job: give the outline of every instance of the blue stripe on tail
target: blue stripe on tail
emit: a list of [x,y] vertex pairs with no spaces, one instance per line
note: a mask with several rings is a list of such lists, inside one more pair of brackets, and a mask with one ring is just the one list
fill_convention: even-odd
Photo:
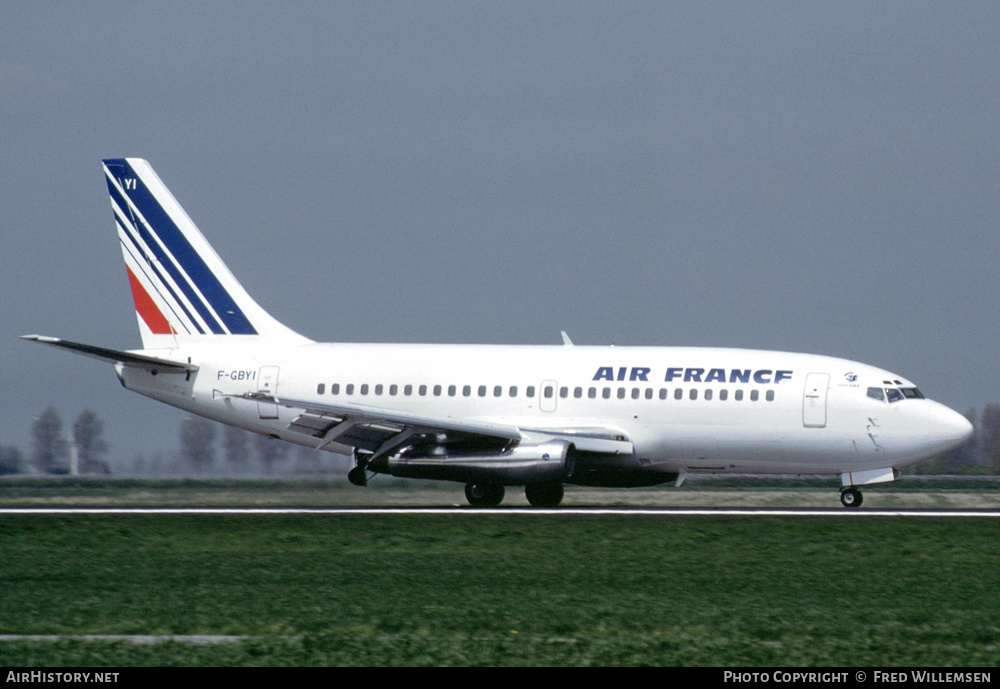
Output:
[[[103,162],[118,180],[126,196],[146,220],[146,225],[134,219],[133,227],[183,292],[213,333],[255,335],[257,331],[229,293],[190,243],[181,230],[125,159],[108,159]],[[109,193],[128,218],[132,215],[128,205],[112,182],[108,179]],[[162,251],[161,242],[169,252]]]

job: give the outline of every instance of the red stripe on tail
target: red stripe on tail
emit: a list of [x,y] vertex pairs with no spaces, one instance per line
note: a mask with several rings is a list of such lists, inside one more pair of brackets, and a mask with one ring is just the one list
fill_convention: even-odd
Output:
[[174,334],[174,331],[158,307],[128,266],[126,266],[136,310],[142,319],[153,334]]

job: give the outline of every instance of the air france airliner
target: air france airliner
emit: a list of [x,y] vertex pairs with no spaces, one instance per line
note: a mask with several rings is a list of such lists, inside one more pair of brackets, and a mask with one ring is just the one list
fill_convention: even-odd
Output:
[[123,351],[31,334],[25,338],[112,363],[124,388],[201,416],[300,445],[354,456],[349,481],[362,486],[376,474],[463,482],[469,504],[480,507],[500,505],[507,487],[523,486],[530,505],[556,507],[564,498],[564,485],[631,487],[681,483],[690,474],[838,475],[843,506],[861,505],[860,486],[895,480],[903,468],[956,448],[971,438],[973,427],[962,415],[927,398],[907,379],[876,367],[827,356],[741,349],[678,347],[575,346],[564,332],[561,344],[537,346],[317,343],[295,332],[272,317],[250,297],[144,159],[104,159],[103,168],[141,334],[143,349]]

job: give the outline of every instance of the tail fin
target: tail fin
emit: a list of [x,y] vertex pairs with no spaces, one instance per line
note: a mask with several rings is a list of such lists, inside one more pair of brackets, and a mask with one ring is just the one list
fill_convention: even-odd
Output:
[[258,335],[271,341],[308,342],[273,318],[253,300],[228,269],[147,162],[136,158],[103,160],[104,170],[145,349],[174,348],[186,338],[219,335]]

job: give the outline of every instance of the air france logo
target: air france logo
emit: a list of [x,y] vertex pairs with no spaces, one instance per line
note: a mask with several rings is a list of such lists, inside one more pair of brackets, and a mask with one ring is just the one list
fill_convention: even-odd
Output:
[[856,382],[858,378],[858,374],[853,372],[849,372],[844,374],[846,381],[852,383]]
[[[778,384],[792,378],[793,374],[791,370],[720,368],[671,367],[666,369],[663,382],[712,383],[739,383]],[[591,381],[616,381],[649,382],[652,370],[650,367],[599,367]]]

